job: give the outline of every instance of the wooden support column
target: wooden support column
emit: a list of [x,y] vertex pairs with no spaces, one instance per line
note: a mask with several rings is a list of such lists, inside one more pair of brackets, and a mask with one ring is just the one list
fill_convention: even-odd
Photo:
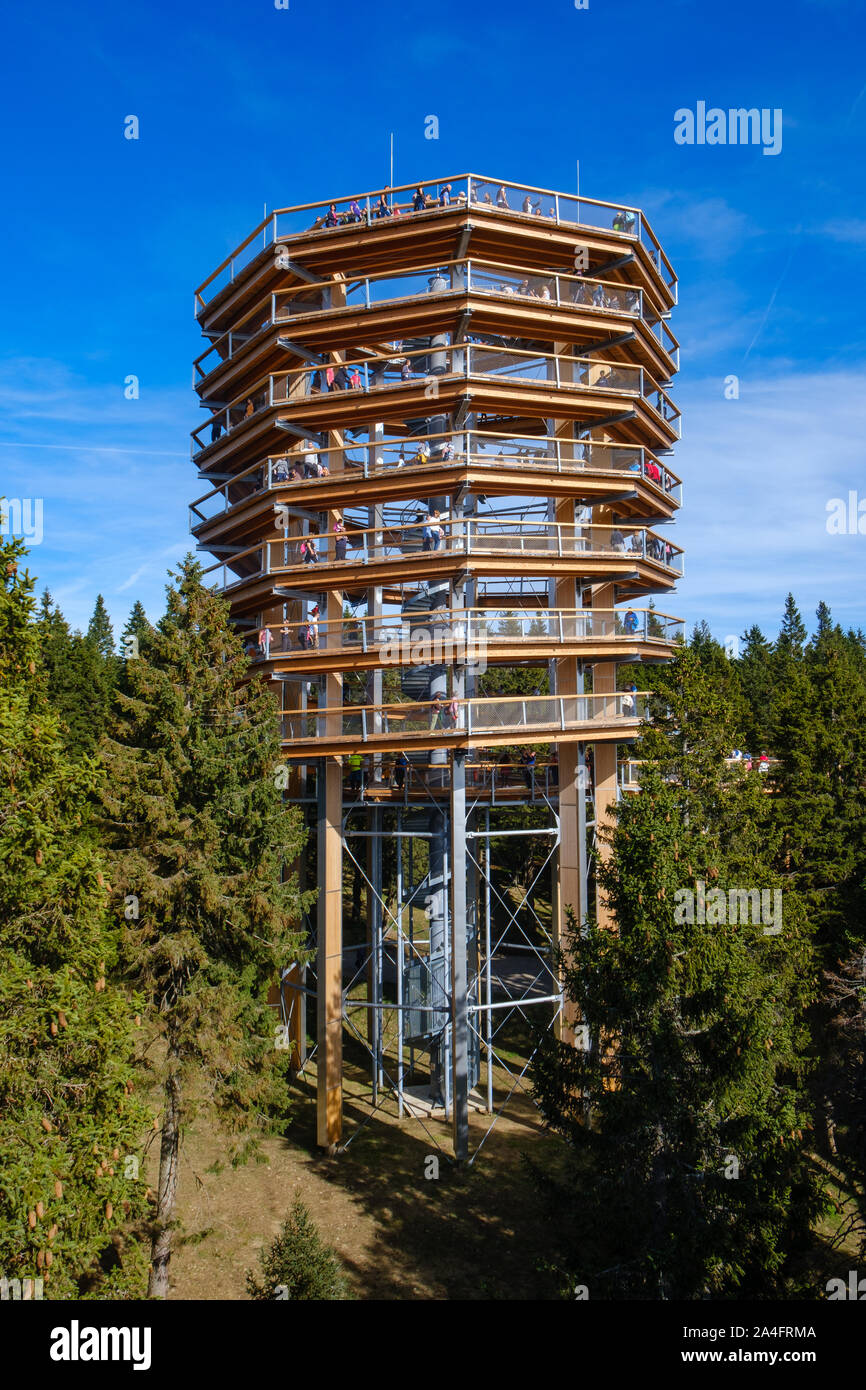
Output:
[[[595,742],[594,747],[594,785],[596,840],[596,852],[599,859],[608,858],[609,848],[599,833],[614,823],[609,809],[617,800],[617,744],[613,742]],[[594,694],[615,696],[617,687],[615,662],[594,663],[592,670]],[[599,611],[599,619],[593,618],[594,631],[599,632],[605,619],[600,614],[614,608],[616,595],[615,585],[611,583],[594,586],[592,593],[592,608]],[[597,892],[596,911],[599,925],[614,928],[614,919],[602,895]],[[613,523],[612,509],[605,507],[595,507],[593,514],[593,525],[608,527]],[[615,707],[615,699],[610,700],[611,712]],[[594,707],[597,712],[600,701],[594,701]]]
[[[317,1102],[317,1142],[333,1153],[342,1136],[342,1029],[343,1025],[342,892],[342,759],[328,756],[320,761],[318,803],[318,850],[319,872],[317,984],[318,1041]],[[335,712],[320,721],[320,733],[326,736],[342,732],[342,672],[327,674],[323,682],[325,707]],[[320,624],[320,647],[341,646],[343,591],[329,587],[326,592],[326,624]],[[342,436],[335,431],[328,436],[330,470],[337,473],[343,469]],[[333,522],[337,514],[329,511],[326,515],[328,534],[328,561],[334,560]]]
[[[579,813],[579,799],[584,795],[579,776],[579,744],[561,740],[557,745],[560,837],[554,918],[554,945],[567,954],[567,938],[572,929],[569,925],[568,910],[573,913],[575,930],[579,928],[586,914],[585,887],[582,871],[584,856],[580,842],[582,832],[582,818]],[[555,684],[557,696],[577,696],[579,692],[577,657],[563,657],[555,661]],[[559,610],[576,608],[575,582],[573,578],[562,578],[555,581],[555,607]],[[567,999],[557,1025],[557,1034],[560,1039],[573,1045],[575,1024],[578,1016],[575,1005]],[[569,500],[558,500],[556,507],[556,521],[564,524],[574,522],[574,503]],[[563,535],[573,534],[569,529]]]
[[318,807],[319,892],[318,905],[317,996],[318,1013],[317,1094],[317,1143],[332,1153],[342,1137],[342,1036],[343,1018],[342,995],[342,772],[340,758],[328,757],[320,760]]

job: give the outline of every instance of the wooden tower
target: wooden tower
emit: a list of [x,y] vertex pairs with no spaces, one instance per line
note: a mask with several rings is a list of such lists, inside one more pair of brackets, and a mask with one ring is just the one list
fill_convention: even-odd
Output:
[[[192,435],[192,456],[206,491],[192,506],[192,530],[260,669],[273,684],[282,710],[288,798],[309,806],[317,828],[318,898],[314,972],[287,964],[281,995],[303,1063],[305,1003],[315,995],[319,1141],[331,1150],[342,1142],[343,1038],[347,1026],[370,1052],[373,1106],[394,1099],[401,1113],[450,1116],[456,1156],[468,1155],[470,1107],[494,1113],[495,1030],[508,1007],[543,1007],[562,1035],[576,1040],[551,961],[570,908],[579,922],[586,914],[592,839],[628,780],[617,750],[637,734],[643,698],[616,685],[622,663],[667,660],[682,626],[648,601],[674,589],[683,555],[669,535],[682,495],[668,458],[679,435],[679,414],[666,391],[678,365],[678,345],[667,324],[676,299],[676,276],[641,211],[468,175],[273,212],[196,291],[196,315],[208,347],[194,364],[194,385],[208,418]],[[491,901],[490,847],[501,807],[524,807],[527,834],[548,836],[553,883],[550,922],[526,934],[537,977],[522,996],[508,985]],[[344,941],[344,866],[350,861],[365,893],[360,937]],[[519,671],[518,691],[502,692],[501,670]],[[420,1070],[426,1057],[426,1088],[407,1084]]]

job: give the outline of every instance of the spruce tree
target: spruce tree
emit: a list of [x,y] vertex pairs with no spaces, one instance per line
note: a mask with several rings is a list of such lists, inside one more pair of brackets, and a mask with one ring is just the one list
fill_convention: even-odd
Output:
[[267,1252],[261,1254],[262,1278],[261,1283],[252,1272],[247,1272],[247,1289],[254,1300],[318,1301],[344,1300],[348,1297],[346,1280],[335,1252],[323,1242],[298,1192],[295,1198],[289,1215]]
[[[838,1006],[839,981],[858,977],[866,944],[866,668],[861,647],[831,625],[828,613],[801,659],[786,658],[786,676],[775,691],[773,749],[778,761],[773,777],[774,796],[768,799],[779,835],[779,868],[807,905],[826,987],[812,1014],[815,1049],[820,1061],[814,1084],[826,1151],[852,1161],[855,1185],[866,1183],[861,1120],[851,1121],[850,1094],[861,1076],[850,1036],[864,1025],[862,1012],[853,1007],[850,1023]],[[860,1032],[860,1051],[866,1050],[866,1033]],[[838,1124],[851,1131],[836,1138]]]
[[802,1142],[808,1119],[803,1082],[808,1041],[806,1010],[814,991],[814,973],[803,915],[793,894],[785,895],[779,933],[730,910],[730,890],[773,892],[782,880],[775,873],[761,776],[726,764],[726,752],[740,737],[726,698],[691,647],[680,652],[665,675],[663,703],[655,704],[656,723],[638,742],[642,791],[618,804],[608,860],[598,866],[599,885],[615,916],[615,932],[593,923],[571,939],[572,962],[564,980],[593,1045],[587,1050],[546,1041],[536,1063],[535,1088],[547,1121],[569,1141],[576,1177],[554,1188],[567,1247],[559,1263],[569,1289],[584,1283],[591,1298],[779,1297],[793,1289],[795,1256],[809,1242],[811,1221],[821,1205]]
[[755,755],[769,747],[771,730],[771,712],[774,690],[774,681],[772,661],[772,645],[765,637],[759,626],[753,624],[741,637],[742,644],[737,664],[740,684],[746,706],[745,727],[746,746]]
[[88,812],[98,783],[95,763],[70,759],[57,716],[48,703],[39,651],[45,623],[52,621],[50,599],[44,599],[39,624],[33,622],[32,580],[21,568],[23,542],[0,540],[0,1018],[0,1268],[9,1279],[42,1278],[49,1298],[141,1296],[145,1266],[135,1229],[146,1213],[145,1188],[139,1177],[140,1143],[149,1119],[134,1093],[134,1019],[137,1002],[116,986],[113,974],[120,932],[118,916],[110,911],[106,866],[94,847]]
[[280,760],[280,733],[274,700],[257,677],[243,685],[247,670],[241,639],[229,626],[227,604],[212,590],[202,587],[200,566],[189,556],[168,590],[168,610],[136,659],[126,663],[130,694],[118,693],[118,723],[102,749],[108,777],[105,801],[116,891],[135,905],[128,919],[124,958],[130,981],[146,999],[145,1024],[163,1104],[158,1200],[149,1291],[156,1298],[167,1294],[181,1139],[202,1104],[234,1137],[236,1163],[253,1153],[258,1135],[287,1114],[286,1052],[276,1046],[274,1014],[266,1005],[266,991],[286,963],[304,953],[296,926],[305,905],[290,867],[298,855],[303,835],[295,812],[283,807],[274,772]]
[[802,656],[807,634],[800,612],[791,593],[786,596],[785,608],[779,635],[776,644],[776,651],[778,655],[797,659]]
[[97,649],[105,662],[110,662],[116,656],[113,629],[102,595],[98,594],[86,634],[88,639]]

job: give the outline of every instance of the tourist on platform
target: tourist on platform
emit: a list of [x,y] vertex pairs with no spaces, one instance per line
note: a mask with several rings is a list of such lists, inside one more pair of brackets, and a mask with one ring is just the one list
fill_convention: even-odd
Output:
[[324,225],[327,227],[335,227],[339,225],[341,220],[337,213],[336,205],[332,203],[324,220]]
[[272,481],[278,483],[289,481],[289,469],[287,460],[281,457],[277,462],[272,474]]
[[762,751],[759,760],[759,772],[766,775],[769,771],[769,758],[765,751]]
[[309,650],[313,645],[313,636],[311,628],[308,622],[304,621],[298,626],[298,644],[304,650]]
[[270,630],[267,626],[263,626],[258,633],[258,643],[259,649],[264,659],[268,661],[270,654],[271,638],[271,634]]
[[434,509],[427,513],[426,522],[431,534],[431,544],[430,549],[437,551],[441,548],[444,538],[444,531],[440,523],[440,510]]
[[347,541],[345,524],[341,518],[337,518],[334,524],[333,529],[335,537],[335,558],[338,562],[346,559]]
[[430,707],[429,726],[429,730],[432,731],[442,727],[442,721],[445,710],[444,698],[438,691],[434,696]]
[[318,648],[319,644],[319,614],[320,612],[318,604],[314,604],[311,611],[310,618],[310,628],[313,647]]
[[359,753],[355,752],[348,756],[349,776],[349,782],[350,790],[355,791],[361,791],[363,768],[363,761],[362,757]]
[[529,194],[527,194],[522,205],[522,212],[528,214],[532,212],[533,208],[532,200]]
[[403,362],[401,368],[401,381],[406,382],[412,379],[412,370],[410,360],[408,357],[403,359]]
[[628,610],[625,615],[623,623],[624,629],[627,634],[633,635],[638,631],[639,625],[639,620],[637,614],[632,610]]
[[395,788],[402,790],[404,786],[406,773],[410,763],[405,751],[400,751],[395,758],[393,772]]
[[319,476],[318,471],[318,457],[315,444],[312,440],[308,439],[303,441],[302,447],[304,450],[303,458],[304,476],[307,478],[313,478]]
[[501,209],[510,210],[506,190],[504,186],[500,186],[497,192],[496,199],[496,205]]
[[622,709],[622,713],[626,715],[634,715],[636,707],[636,697],[637,688],[635,683],[632,682],[626,686],[621,701]]
[[377,219],[387,218],[392,216],[392,211],[388,204],[386,196],[386,192],[383,191],[380,195],[374,214]]
[[604,288],[601,283],[597,283],[594,288],[592,295],[592,303],[594,307],[603,309],[607,307]]
[[439,202],[441,207],[449,206],[451,201],[451,184],[446,184],[440,193]]
[[315,565],[318,563],[318,558],[313,541],[309,539],[305,539],[301,541],[300,548],[301,557],[304,564]]
[[358,390],[362,388],[362,380],[359,368],[357,365],[353,365],[349,379],[351,389]]
[[624,552],[626,548],[625,541],[623,534],[620,530],[615,528],[610,532],[610,545],[613,550],[620,552]]
[[222,425],[221,421],[217,419],[212,422],[210,438],[210,443],[215,443],[221,437],[222,431]]
[[348,219],[349,223],[361,223],[364,219],[364,214],[357,201],[353,199],[350,204]]
[[288,620],[284,620],[280,628],[281,638],[281,649],[283,653],[288,653],[291,649],[291,627]]
[[531,749],[523,755],[522,760],[525,781],[528,790],[532,791],[534,787],[534,782],[537,760],[537,756],[535,751]]
[[421,186],[418,186],[413,199],[413,211],[420,211],[426,209],[427,200],[425,195]]
[[244,418],[249,418],[255,413],[255,407],[252,398],[247,398],[244,405]]

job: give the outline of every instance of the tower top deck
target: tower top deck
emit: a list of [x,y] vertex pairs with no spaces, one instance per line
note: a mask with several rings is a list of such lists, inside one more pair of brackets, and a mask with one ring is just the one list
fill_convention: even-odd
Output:
[[[198,315],[269,246],[355,223],[370,223],[393,215],[413,217],[434,213],[453,215],[461,210],[514,217],[553,229],[576,229],[615,235],[641,248],[642,257],[654,270],[671,303],[676,303],[677,277],[643,211],[635,206],[467,173],[434,180],[382,188],[272,210],[194,291]],[[332,209],[339,221],[328,222]]]

